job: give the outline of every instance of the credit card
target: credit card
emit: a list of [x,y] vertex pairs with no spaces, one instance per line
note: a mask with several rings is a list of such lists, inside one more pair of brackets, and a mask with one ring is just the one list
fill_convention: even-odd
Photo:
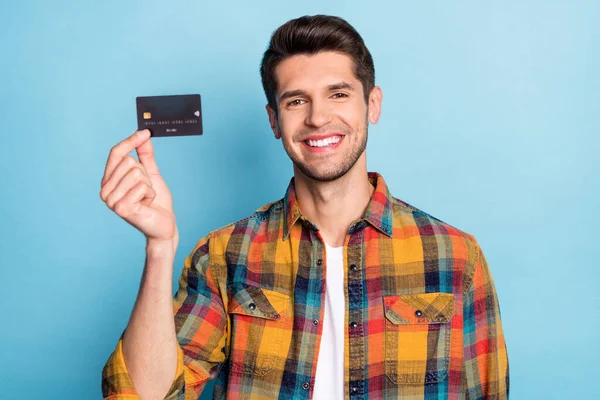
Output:
[[203,135],[202,124],[201,103],[200,94],[187,94],[185,95],[145,96],[136,97],[138,130],[149,129],[151,133],[151,137],[176,136]]

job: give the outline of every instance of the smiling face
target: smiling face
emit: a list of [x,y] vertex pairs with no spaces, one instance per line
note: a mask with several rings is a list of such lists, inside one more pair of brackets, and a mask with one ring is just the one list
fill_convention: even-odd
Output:
[[284,148],[297,170],[313,180],[324,182],[335,180],[345,175],[354,167],[358,165],[366,169],[365,150],[367,140],[368,122],[376,123],[379,117],[381,101],[381,90],[377,86],[371,91],[367,106],[361,82],[354,76],[352,59],[344,54],[329,51],[310,55],[294,55],[282,61],[275,70],[277,86],[276,100],[278,108],[278,114],[267,105],[270,123],[276,138],[282,140]]

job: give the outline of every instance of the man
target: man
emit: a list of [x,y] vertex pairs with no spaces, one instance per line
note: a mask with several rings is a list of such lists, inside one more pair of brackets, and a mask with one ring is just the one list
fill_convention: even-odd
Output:
[[[508,361],[496,293],[486,260],[475,238],[390,195],[382,175],[366,172],[366,150],[368,123],[378,123],[383,93],[374,83],[374,63],[360,35],[343,19],[326,16],[312,16],[289,21],[274,32],[261,65],[262,80],[268,102],[266,108],[272,130],[293,162],[294,175],[283,199],[264,206],[248,217],[212,232],[200,239],[185,260],[176,295],[172,297],[172,270],[178,239],[170,192],[160,176],[148,131],[137,132],[110,150],[100,195],[109,208],[145,234],[147,257],[139,293],[130,321],[101,374],[103,395],[110,399],[197,399],[209,379],[216,378],[213,398],[276,399],[507,399],[509,386]],[[139,163],[127,154],[136,147]]]

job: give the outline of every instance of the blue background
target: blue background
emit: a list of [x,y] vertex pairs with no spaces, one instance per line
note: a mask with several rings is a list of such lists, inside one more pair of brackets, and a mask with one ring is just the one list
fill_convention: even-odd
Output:
[[167,1],[19,1],[0,4],[0,287],[0,399],[100,399],[100,372],[125,327],[135,300],[145,257],[143,235],[108,209],[99,197],[100,183],[110,147],[136,131],[135,96],[192,93],[203,95],[204,136],[153,139],[158,165],[172,192],[181,237],[174,272],[175,286],[185,258],[199,239],[209,231],[246,216],[261,205],[282,197],[293,170],[280,142],[273,139],[268,123],[258,66],[272,31],[289,19],[306,14],[336,14],[348,20],[361,33],[374,57],[377,83],[385,93],[381,121],[369,129],[368,167],[383,174],[394,195],[475,236],[484,250],[497,287],[510,359],[512,399],[578,399],[594,397],[598,355],[598,267],[600,87],[600,3],[591,1],[435,1],[425,2],[305,1],[298,3],[267,1],[241,2]]

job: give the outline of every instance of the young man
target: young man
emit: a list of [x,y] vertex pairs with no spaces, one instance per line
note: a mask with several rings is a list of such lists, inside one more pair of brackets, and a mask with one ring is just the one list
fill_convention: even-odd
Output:
[[[102,372],[102,389],[105,399],[197,399],[209,379],[217,378],[213,398],[273,399],[507,399],[509,386],[508,363],[497,298],[487,262],[474,236],[445,223],[391,195],[381,174],[366,172],[367,123],[378,123],[382,100],[382,90],[374,84],[374,61],[358,33],[345,20],[324,15],[291,20],[274,32],[260,68],[267,100],[267,114],[276,139],[280,139],[294,166],[294,175],[283,199],[264,206],[247,218],[212,232],[200,240],[185,260],[176,295],[172,296],[172,267],[178,239],[170,192],[158,171],[147,131],[137,132],[113,148],[108,159],[100,195],[110,208],[145,234],[147,258],[139,294],[129,323]],[[141,162],[127,155],[135,147]]]

